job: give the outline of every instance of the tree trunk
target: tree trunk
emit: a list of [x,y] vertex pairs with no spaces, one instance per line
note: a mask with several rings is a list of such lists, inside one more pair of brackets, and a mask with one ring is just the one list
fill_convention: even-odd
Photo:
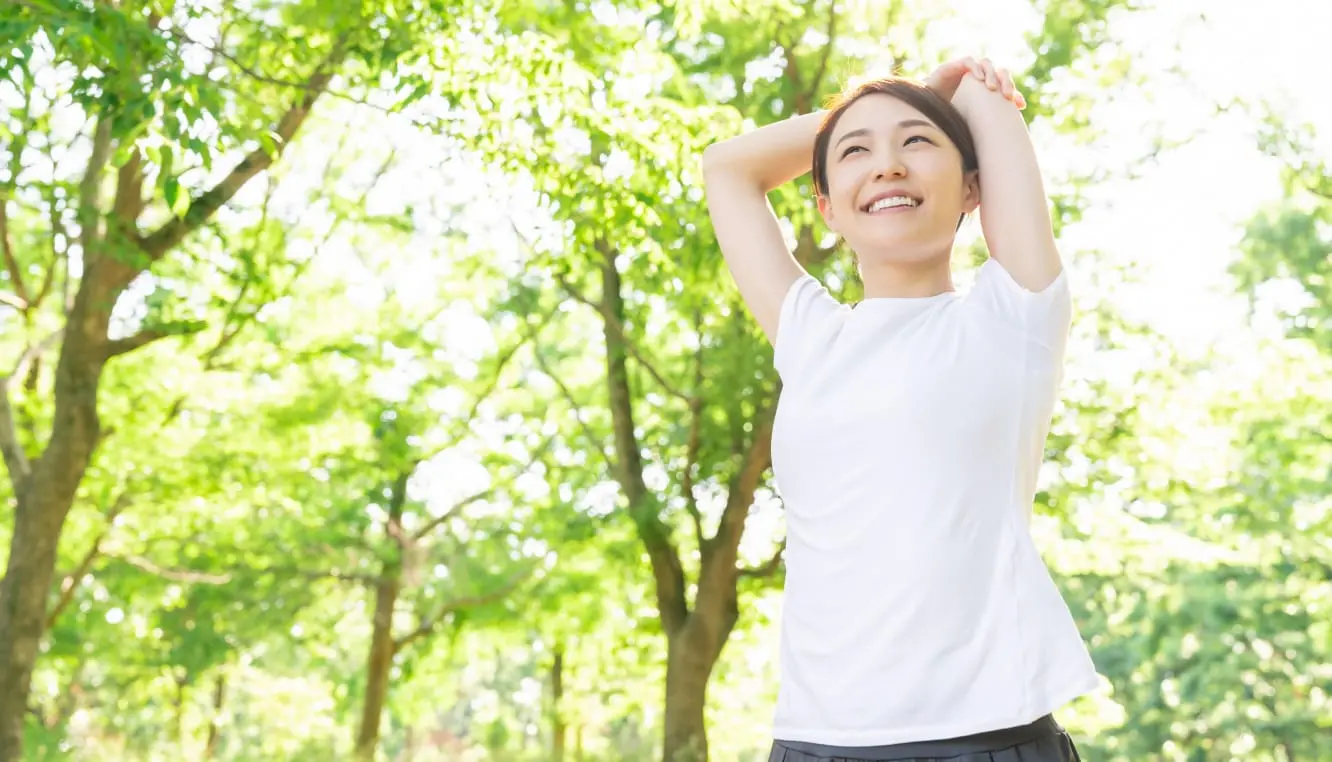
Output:
[[203,754],[203,759],[211,759],[215,756],[220,739],[220,728],[226,693],[226,673],[219,671],[215,679],[213,698],[213,716],[210,722]]
[[705,723],[706,689],[711,666],[683,642],[683,638],[678,637],[669,639],[665,705],[664,762],[705,762],[709,758]]
[[697,619],[692,618],[681,633],[669,638],[665,703],[664,762],[707,762],[709,753],[705,720],[706,694],[710,675],[720,654],[720,647],[711,645]]
[[20,499],[5,578],[0,585],[0,762],[15,762],[19,760],[32,675],[44,624],[46,598],[55,565],[60,523],[64,520],[57,503]]
[[17,505],[5,578],[0,583],[0,762],[19,762],[33,670],[45,628],[48,596],[51,589],[61,532],[99,437],[96,396],[104,361],[101,353],[110,312],[93,306],[96,300],[113,296],[96,287],[81,289],[69,318],[55,379],[56,405],[51,437],[45,450],[26,475],[11,473]]
[[185,756],[186,737],[184,731],[184,707],[186,696],[186,686],[189,682],[188,673],[176,677],[176,692],[174,706],[174,732],[176,745],[181,756]]
[[387,695],[390,673],[395,653],[392,629],[393,615],[400,589],[397,577],[386,575],[376,586],[376,598],[372,639],[367,664],[367,680],[355,752],[357,761],[368,762],[374,759],[379,738],[380,723]]
[[394,615],[402,587],[401,575],[406,539],[402,523],[408,481],[411,473],[410,469],[399,474],[392,485],[384,533],[397,545],[397,556],[385,562],[375,586],[375,604],[371,645],[367,661],[366,686],[354,757],[360,762],[369,762],[374,759],[377,748],[382,714],[386,701],[392,664],[399,646],[393,634]]
[[554,651],[553,662],[551,668],[551,679],[552,701],[551,709],[552,721],[551,762],[564,762],[567,730],[563,713],[563,670],[564,652],[562,646],[557,646]]

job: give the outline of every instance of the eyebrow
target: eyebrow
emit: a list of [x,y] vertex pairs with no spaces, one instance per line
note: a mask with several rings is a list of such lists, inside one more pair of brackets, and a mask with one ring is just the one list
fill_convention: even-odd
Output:
[[[926,127],[934,129],[938,129],[933,123],[918,119],[908,119],[902,121],[897,124],[897,128],[922,127]],[[867,136],[871,131],[866,128],[860,128],[849,132],[843,135],[834,146],[835,148],[848,139]]]

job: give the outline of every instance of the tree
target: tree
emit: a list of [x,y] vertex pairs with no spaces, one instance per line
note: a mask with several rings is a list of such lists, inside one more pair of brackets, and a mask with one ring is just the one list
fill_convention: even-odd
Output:
[[[162,286],[155,276],[189,262],[188,246],[252,180],[277,162],[336,78],[351,91],[391,70],[425,28],[451,16],[426,4],[305,2],[286,5],[269,17],[213,10],[204,3],[131,2],[88,5],[71,1],[9,3],[0,21],[13,40],[0,54],[20,104],[6,113],[7,173],[0,195],[0,230],[10,290],[4,301],[27,326],[16,374],[7,375],[0,401],[0,442],[17,508],[6,574],[0,589],[0,761],[19,757],[32,673],[46,624],[47,605],[61,533],[90,463],[108,432],[99,415],[98,394],[108,363],[159,340],[204,331],[207,325],[190,310],[189,299]],[[86,132],[72,137],[60,126],[70,119],[88,121]],[[24,396],[11,402],[10,378],[25,378]],[[136,319],[116,320],[134,302],[147,310]],[[58,352],[53,370],[43,373],[44,358]],[[219,84],[227,74],[236,85]]]

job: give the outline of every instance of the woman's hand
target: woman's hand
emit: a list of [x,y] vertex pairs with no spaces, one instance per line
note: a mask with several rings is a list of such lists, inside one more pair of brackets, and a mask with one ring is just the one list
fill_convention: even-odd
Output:
[[996,66],[987,58],[977,60],[971,57],[965,57],[946,62],[925,79],[925,84],[946,100],[951,101],[961,81],[967,76],[972,76],[984,83],[992,91],[1000,92],[1019,109],[1025,108],[1025,100],[1021,93],[1016,90],[1011,76],[1007,70]]

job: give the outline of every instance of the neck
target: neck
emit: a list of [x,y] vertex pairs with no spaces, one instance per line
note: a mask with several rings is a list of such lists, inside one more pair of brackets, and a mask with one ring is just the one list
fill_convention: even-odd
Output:
[[945,257],[910,263],[894,262],[862,263],[860,268],[865,298],[920,298],[934,296],[954,290],[949,260]]

